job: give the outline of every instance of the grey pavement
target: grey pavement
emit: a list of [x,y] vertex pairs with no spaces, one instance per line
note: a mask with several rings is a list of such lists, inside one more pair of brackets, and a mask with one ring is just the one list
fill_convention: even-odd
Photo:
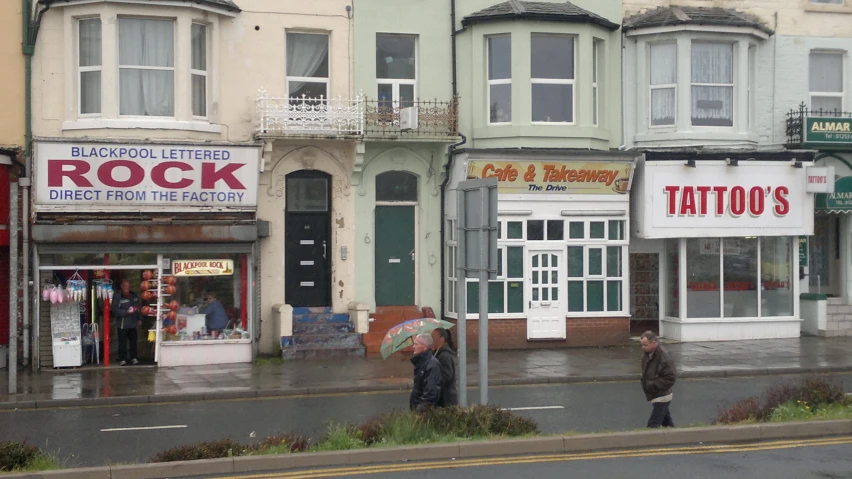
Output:
[[[397,354],[385,360],[378,357],[286,361],[282,363],[225,365],[169,368],[138,366],[87,367],[71,370],[32,372],[19,371],[18,394],[8,395],[8,372],[0,372],[0,409],[68,405],[105,404],[280,396],[319,393],[401,390],[409,388],[412,367],[407,356]],[[789,339],[665,344],[676,361],[681,377],[725,377],[753,375],[852,371],[852,338],[829,338],[804,337]],[[489,382],[494,385],[623,380],[636,378],[642,349],[633,341],[630,345],[618,347],[540,350],[491,351],[489,355]],[[479,370],[475,352],[469,352],[469,385],[475,385]]]

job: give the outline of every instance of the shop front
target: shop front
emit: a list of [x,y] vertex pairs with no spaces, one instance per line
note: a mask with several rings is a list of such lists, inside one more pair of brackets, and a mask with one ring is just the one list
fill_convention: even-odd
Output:
[[[257,226],[255,216],[259,150],[257,146],[164,144],[38,143],[36,149],[33,240],[38,286],[34,300],[37,364],[42,368],[117,364],[121,361],[164,366],[199,365],[250,362],[253,358],[257,327],[255,283]],[[120,291],[127,281],[131,295],[139,299],[134,321],[120,321],[116,304],[130,297]],[[127,350],[121,347],[119,338],[127,337]]]
[[825,171],[812,168],[813,152],[794,152],[735,154],[648,153],[638,167],[632,207],[633,235],[644,250],[659,254],[659,331],[662,336],[681,341],[733,340],[799,337],[801,323],[799,309],[800,280],[799,237],[813,234],[814,186],[809,186],[808,175],[825,179]]
[[[458,181],[474,178],[496,177],[498,181],[498,279],[489,282],[489,347],[497,349],[536,348],[622,344],[629,339],[628,282],[627,250],[629,242],[629,192],[637,155],[629,153],[554,151],[520,156],[517,151],[471,150],[458,155],[452,177],[446,212],[456,212],[455,187]],[[456,265],[455,213],[447,218],[446,317],[458,319],[455,294],[457,277]],[[467,279],[468,333],[475,337],[479,307],[477,279]]]

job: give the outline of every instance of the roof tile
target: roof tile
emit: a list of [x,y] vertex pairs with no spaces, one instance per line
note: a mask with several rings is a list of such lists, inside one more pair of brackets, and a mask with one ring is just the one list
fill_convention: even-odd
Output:
[[617,30],[620,26],[592,12],[579,7],[569,2],[537,2],[521,0],[509,0],[480,10],[463,18],[462,24],[466,26],[471,24],[514,19],[544,20],[577,23],[590,23],[599,25],[612,30]]
[[706,25],[754,28],[769,34],[775,33],[757,18],[745,13],[731,9],[715,7],[668,6],[670,7],[661,7],[629,17],[625,19],[623,29],[627,31],[646,28],[682,25]]

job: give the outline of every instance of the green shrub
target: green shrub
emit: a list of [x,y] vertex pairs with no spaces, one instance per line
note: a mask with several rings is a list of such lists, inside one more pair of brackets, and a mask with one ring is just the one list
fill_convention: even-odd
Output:
[[299,452],[304,452],[310,448],[311,440],[301,435],[283,435],[279,434],[268,437],[256,443],[252,444],[249,449],[252,453],[274,448],[292,453]]
[[11,471],[27,469],[38,462],[42,462],[46,459],[50,459],[38,447],[22,442],[16,442],[11,441],[7,442],[0,442],[0,471]]
[[712,424],[731,424],[749,421],[755,421],[762,420],[763,416],[763,412],[761,407],[759,398],[754,397],[742,399],[729,406],[721,406],[717,417]]
[[817,408],[827,404],[832,404],[842,400],[844,396],[844,391],[842,385],[835,380],[826,376],[819,376],[802,380],[800,385],[801,389],[801,395],[799,399]]
[[322,440],[310,450],[319,451],[345,450],[363,448],[367,446],[362,438],[362,434],[358,427],[347,424],[338,424],[332,422],[328,423],[326,432]]
[[431,409],[422,413],[423,419],[441,433],[462,438],[469,438],[493,436],[507,436],[514,437],[540,433],[537,424],[528,418],[513,415],[511,412],[492,405],[474,405],[468,408],[464,408],[457,406]]
[[179,446],[168,449],[157,454],[152,458],[151,463],[194,460],[206,459],[223,458],[244,455],[247,450],[247,448],[237,441],[228,438],[222,440],[206,442],[201,442],[197,444]]
[[[748,398],[738,401],[731,406],[722,406],[714,423],[729,424],[746,421],[769,421],[774,417],[798,417],[807,413],[796,410],[806,407],[811,413],[825,406],[844,401],[844,393],[842,385],[832,378],[825,376],[816,376],[802,379],[798,382],[773,384],[765,390],[763,395],[759,398],[755,397]],[[780,408],[778,415],[774,414]]]

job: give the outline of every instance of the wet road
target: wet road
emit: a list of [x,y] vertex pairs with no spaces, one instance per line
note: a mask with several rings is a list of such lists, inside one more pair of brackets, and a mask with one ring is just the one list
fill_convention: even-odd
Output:
[[[248,443],[253,432],[258,438],[279,433],[300,433],[316,439],[320,437],[328,421],[362,422],[382,412],[407,408],[407,393],[373,393],[185,403],[11,411],[0,411],[0,440],[25,440],[57,454],[70,466],[87,466],[146,461],[157,452],[176,445],[230,437]],[[650,411],[637,382],[612,382],[491,388],[490,396],[493,403],[507,408],[534,408],[516,411],[537,421],[543,433],[590,432],[643,428]],[[751,378],[680,380],[676,386],[671,410],[678,425],[709,423],[722,403],[761,393],[769,385],[783,379],[798,379],[798,376],[763,376]],[[847,391],[852,390],[852,374],[831,375],[844,383]],[[469,399],[478,398],[478,391],[470,390]]]

